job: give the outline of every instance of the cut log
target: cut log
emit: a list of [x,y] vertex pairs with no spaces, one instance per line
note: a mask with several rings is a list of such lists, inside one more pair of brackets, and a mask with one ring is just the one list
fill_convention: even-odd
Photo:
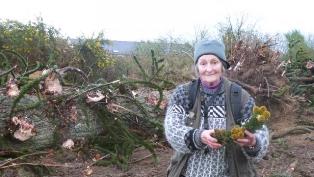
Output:
[[[35,109],[24,111],[18,112],[17,114],[27,117],[32,123],[34,125],[36,134],[28,140],[22,142],[18,140],[13,137],[14,128],[9,132],[11,119],[10,114],[11,108],[14,98],[9,97],[4,95],[0,95],[0,151],[13,150],[18,151],[29,150],[33,150],[45,148],[50,147],[62,146],[62,142],[63,142],[67,139],[72,139],[75,141],[79,140],[83,140],[87,137],[93,136],[98,133],[101,129],[100,124],[97,120],[96,116],[92,110],[84,103],[79,104],[75,104],[77,120],[75,121],[64,123],[63,117],[58,117],[57,114],[52,114],[52,116],[47,113],[47,105],[41,105]],[[19,101],[19,106],[24,105],[28,105],[39,100],[36,96],[27,95]],[[17,116],[16,114],[11,116]]]

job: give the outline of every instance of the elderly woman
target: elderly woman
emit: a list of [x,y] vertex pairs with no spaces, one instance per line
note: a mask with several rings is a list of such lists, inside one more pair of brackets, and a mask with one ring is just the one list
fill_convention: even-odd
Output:
[[230,104],[226,104],[231,94],[226,93],[226,85],[231,83],[228,79],[223,76],[224,70],[229,68],[229,64],[226,59],[225,54],[225,48],[223,44],[215,40],[203,40],[195,45],[194,60],[199,78],[199,90],[201,108],[198,127],[188,125],[189,114],[192,104],[189,96],[191,83],[180,85],[174,91],[169,102],[165,119],[165,134],[168,141],[177,154],[173,159],[172,165],[181,160],[177,155],[185,156],[187,160],[183,162],[184,164],[183,169],[175,172],[169,172],[175,170],[170,166],[167,176],[172,177],[176,176],[185,177],[236,177],[257,176],[256,172],[251,161],[259,160],[265,155],[269,144],[268,128],[264,126],[259,130],[253,133],[246,130],[244,138],[238,139],[230,147],[219,144],[217,140],[213,137],[214,129],[225,129],[230,130],[230,127],[236,124],[241,125],[250,119],[252,114],[252,109],[255,103],[253,98],[247,92],[241,88],[242,99],[240,103],[240,117],[229,116]]

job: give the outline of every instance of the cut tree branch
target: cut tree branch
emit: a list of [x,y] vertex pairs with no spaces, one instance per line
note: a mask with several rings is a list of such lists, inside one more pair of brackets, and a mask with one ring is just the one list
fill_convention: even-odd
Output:
[[47,154],[50,152],[45,151],[43,152],[37,152],[29,154],[26,154],[13,159],[10,159],[1,164],[0,163],[0,168],[1,168],[8,164],[18,160],[21,159],[25,158],[26,157],[38,155]]
[[94,165],[98,162],[110,156],[110,154],[107,154],[103,156],[93,162],[86,167],[89,168]]
[[274,140],[275,139],[281,138],[290,134],[300,134],[311,133],[312,130],[314,130],[314,127],[308,126],[304,126],[300,127],[294,127],[289,129],[284,132],[274,135],[270,136],[272,137],[270,138]]
[[289,79],[290,81],[305,82],[314,83],[314,77],[312,76],[310,77],[302,77],[294,78],[296,77],[290,78]]
[[67,102],[76,98],[79,97],[79,96],[89,92],[96,89],[106,86],[111,85],[117,83],[121,82],[119,81],[121,80],[116,80],[108,83],[96,85],[96,86],[89,89],[88,89],[76,94],[73,96],[67,99],[66,102]]
[[74,168],[74,166],[72,166],[65,164],[66,165],[58,164],[53,164],[37,163],[12,163],[14,164],[4,166],[0,166],[0,169],[2,169],[14,167],[25,165],[35,166],[39,166],[52,167],[63,167],[70,168]]
[[276,91],[276,90],[269,89],[269,85],[268,84],[268,89],[259,88],[255,86],[249,85],[240,81],[232,79],[229,79],[232,81],[238,84],[243,87],[243,88],[256,95],[259,94],[265,94],[270,95],[270,93],[272,93]]

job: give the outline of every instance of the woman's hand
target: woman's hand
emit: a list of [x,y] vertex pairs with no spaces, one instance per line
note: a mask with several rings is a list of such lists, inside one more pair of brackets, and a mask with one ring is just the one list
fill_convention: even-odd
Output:
[[206,144],[213,149],[217,149],[221,147],[222,147],[222,145],[218,143],[217,144],[217,139],[212,137],[211,135],[214,133],[214,129],[210,129],[212,130],[204,130],[201,134],[201,141],[205,144]]
[[247,147],[251,147],[256,145],[256,138],[255,134],[252,133],[246,130],[245,131],[245,138],[237,139],[238,140],[234,141],[242,147],[244,146]]

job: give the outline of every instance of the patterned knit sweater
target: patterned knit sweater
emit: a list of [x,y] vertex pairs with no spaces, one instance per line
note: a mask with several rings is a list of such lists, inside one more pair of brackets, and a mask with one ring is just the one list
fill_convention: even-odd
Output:
[[[225,157],[225,147],[217,149],[212,149],[201,142],[200,135],[204,128],[204,105],[208,105],[215,91],[201,87],[200,91],[204,101],[202,102],[201,111],[201,120],[199,129],[194,129],[185,124],[188,115],[190,104],[191,104],[188,98],[189,84],[185,84],[177,87],[173,93],[168,104],[165,122],[165,134],[168,141],[175,150],[182,153],[190,153],[191,155],[187,163],[185,171],[184,170],[185,177],[228,177],[228,169]],[[208,120],[209,129],[213,129],[217,128],[224,129],[226,128],[226,119],[225,96],[223,87],[219,87],[218,93],[211,105],[207,106],[208,112],[207,116]],[[256,161],[260,160],[266,153],[269,142],[269,133],[267,127],[263,126],[261,130],[256,131],[257,143],[254,149],[242,148],[247,158]],[[237,123],[242,124],[249,120],[251,116],[251,111],[254,104],[254,100],[251,96],[247,103],[242,106],[241,113],[242,117],[241,120],[235,120]]]

